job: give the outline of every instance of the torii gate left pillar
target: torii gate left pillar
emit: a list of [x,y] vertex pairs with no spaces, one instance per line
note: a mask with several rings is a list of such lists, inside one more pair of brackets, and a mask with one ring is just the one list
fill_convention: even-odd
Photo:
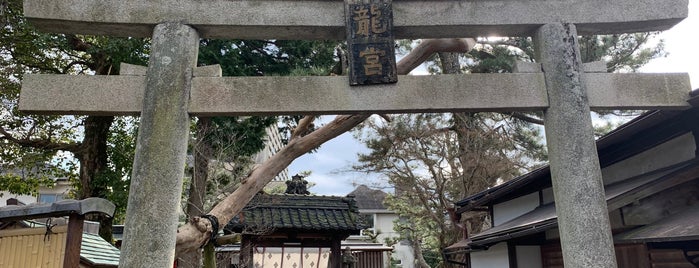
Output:
[[[167,22],[158,25],[154,28],[150,58],[146,75],[146,85],[144,96],[128,201],[124,233],[125,239],[121,249],[123,258],[120,258],[120,267],[159,267],[163,264],[173,264],[175,259],[175,249],[179,210],[190,123],[188,110],[192,73],[197,61],[199,36],[196,30],[191,27],[178,22]],[[133,237],[138,237],[144,239],[128,239]]]

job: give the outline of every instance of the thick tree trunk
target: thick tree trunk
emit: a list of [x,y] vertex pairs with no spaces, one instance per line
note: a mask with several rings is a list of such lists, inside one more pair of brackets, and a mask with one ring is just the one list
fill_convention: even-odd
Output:
[[[88,116],[84,121],[84,137],[78,152],[74,152],[77,156],[80,162],[80,178],[81,190],[78,194],[78,199],[83,199],[91,197],[95,197],[106,198],[107,192],[106,183],[94,183],[108,167],[108,151],[107,141],[110,133],[109,130],[114,121],[114,116]],[[98,75],[108,75],[112,74],[112,65],[108,56],[101,51],[91,53],[92,62],[87,64]],[[97,215],[88,215],[86,219],[88,220],[100,222],[99,234],[103,238],[111,243],[113,238],[112,231],[113,219],[104,215],[99,214]],[[71,42],[70,44],[75,50],[89,52],[93,45],[71,35],[69,38]]]
[[[196,134],[197,140],[194,146],[194,170],[189,190],[185,212],[188,219],[205,214],[204,207],[204,200],[206,193],[208,174],[208,168],[212,152],[211,146],[204,137],[209,130],[211,123],[211,117],[200,117],[197,122],[196,127]],[[198,249],[189,251],[177,256],[178,260],[178,267],[185,268],[197,268],[201,267],[202,261],[202,249]]]
[[[465,232],[462,228],[463,226],[456,222],[452,222],[444,219],[444,224],[439,240],[439,248],[445,248],[462,238],[458,234]],[[438,52],[443,74],[458,74],[462,73],[459,58],[459,53],[443,52]],[[446,262],[446,260],[442,259],[443,263],[442,267],[457,267],[456,265]],[[463,155],[463,148],[459,147],[460,155]],[[445,211],[449,209],[448,205],[444,204]],[[458,123],[454,123],[456,126]],[[456,118],[455,121],[458,121]],[[443,255],[440,256],[443,258]]]
[[[84,199],[90,197],[98,197],[105,198],[107,190],[104,185],[95,185],[94,182],[107,167],[108,160],[107,149],[107,141],[110,128],[114,120],[114,116],[88,116],[84,121],[84,137],[79,150],[75,153],[80,162],[80,170],[79,174],[80,184],[80,190],[77,197],[79,199]],[[100,228],[99,232],[101,237],[108,241],[112,241],[112,219],[103,215],[88,215],[87,220],[100,222]]]
[[414,264],[416,268],[430,268],[429,264],[425,261],[422,249],[419,241],[415,239],[410,239],[411,246],[413,251],[413,254],[415,258]]
[[459,53],[439,52],[438,55],[441,63],[442,71],[443,74],[457,74],[461,73],[461,68],[459,60]]
[[113,218],[111,217],[107,217],[103,215],[100,215],[96,217],[96,219],[100,224],[99,232],[99,236],[106,240],[107,241],[111,244],[115,244],[113,242]]
[[196,132],[197,140],[194,146],[194,170],[191,184],[189,189],[186,210],[185,212],[188,218],[201,215],[205,213],[204,208],[204,200],[206,193],[206,188],[209,168],[208,168],[212,152],[211,147],[204,138],[210,127],[211,122],[211,118],[203,117],[198,119],[196,126]]

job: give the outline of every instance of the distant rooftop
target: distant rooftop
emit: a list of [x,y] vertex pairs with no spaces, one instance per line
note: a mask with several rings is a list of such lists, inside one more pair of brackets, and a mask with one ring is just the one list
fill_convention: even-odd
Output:
[[357,206],[361,210],[385,210],[386,208],[383,202],[385,198],[388,194],[380,190],[372,189],[365,185],[360,185],[347,195],[349,196],[354,196]]

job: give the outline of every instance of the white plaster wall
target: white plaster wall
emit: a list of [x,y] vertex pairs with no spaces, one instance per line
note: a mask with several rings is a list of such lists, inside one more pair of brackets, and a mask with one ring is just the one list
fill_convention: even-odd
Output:
[[517,267],[528,268],[543,268],[540,246],[517,246],[515,247],[517,262]]
[[[278,129],[277,125],[273,124],[265,129],[266,135],[264,143],[265,147],[259,152],[253,156],[254,164],[261,164],[265,161],[270,158],[280,150],[283,146],[281,140],[281,135]],[[272,182],[283,182],[291,179],[288,173],[288,167],[279,172],[274,178]]]
[[602,173],[605,185],[620,181],[635,176],[674,164],[694,158],[696,146],[693,135],[690,132],[671,140],[624,160],[602,169]]
[[398,267],[407,268],[415,268],[414,260],[415,261],[413,254],[412,248],[407,241],[403,241],[394,245],[394,250],[392,254],[392,258],[401,261],[401,265]]
[[397,237],[399,235],[393,229],[393,222],[398,219],[398,215],[392,213],[388,214],[380,214],[376,213],[378,214],[374,214],[374,229],[380,233],[377,237],[377,241],[384,244],[385,238]]
[[[72,188],[69,182],[65,181],[59,181],[51,188],[41,186],[37,191],[42,194],[63,194],[65,199]],[[37,203],[37,196],[27,195],[20,195],[12,194],[6,191],[1,191],[2,195],[0,198],[0,206],[5,206],[8,199],[13,198],[17,199],[21,202],[25,204]]]
[[[483,251],[472,252],[470,255],[471,257],[471,268],[509,268],[508,249],[506,243],[502,242],[491,247],[487,250]],[[525,265],[520,267],[526,267]]]
[[20,195],[12,194],[6,191],[1,191],[2,195],[0,198],[0,207],[5,206],[6,206],[7,202],[8,199],[13,198],[17,199],[21,202],[25,204],[35,203],[37,201],[37,197],[36,196],[26,195]]
[[72,188],[68,182],[57,182],[52,188],[44,187],[40,187],[38,191],[41,194],[62,194],[67,197],[67,196]]
[[[391,212],[391,213],[373,213],[374,221],[374,230],[380,233],[377,237],[377,242],[386,244],[385,243],[386,238],[392,238],[400,236],[393,228],[394,221],[399,219],[398,215]],[[402,261],[400,267],[407,268],[414,268],[414,260],[413,251],[409,244],[404,240],[393,245],[394,249],[391,258]]]
[[550,187],[543,190],[542,191],[542,204],[547,204],[552,203],[554,202],[554,198],[552,188]]
[[539,195],[537,191],[533,193],[520,197],[501,203],[497,204],[493,206],[493,220],[494,226],[499,225],[512,219],[531,211],[539,205]]

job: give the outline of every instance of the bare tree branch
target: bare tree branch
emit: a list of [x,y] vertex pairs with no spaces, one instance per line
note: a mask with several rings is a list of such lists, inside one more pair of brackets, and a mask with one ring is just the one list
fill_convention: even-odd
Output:
[[508,113],[503,113],[501,114],[507,115],[520,120],[531,123],[540,125],[544,125],[544,120],[539,118],[533,117],[520,112],[512,112]]
[[308,133],[309,133],[311,127],[314,119],[314,117],[310,115],[306,115],[305,117],[300,120],[297,126],[293,131],[291,135],[290,140],[294,141],[293,140],[303,136]]
[[397,66],[397,74],[406,74],[421,64],[435,53],[438,52],[468,52],[475,46],[476,42],[474,38],[464,38],[462,39],[423,39],[422,42],[400,61],[401,62],[400,66]]
[[385,120],[387,122],[391,122],[391,120],[392,120],[390,116],[386,114],[378,114],[378,116],[379,116]]
[[2,127],[0,127],[0,134],[2,134],[1,138],[9,141],[19,145],[23,147],[28,147],[46,150],[61,150],[73,152],[78,152],[81,148],[81,144],[73,142],[53,142],[47,139],[32,139],[29,137],[21,138],[17,138],[7,131]]

